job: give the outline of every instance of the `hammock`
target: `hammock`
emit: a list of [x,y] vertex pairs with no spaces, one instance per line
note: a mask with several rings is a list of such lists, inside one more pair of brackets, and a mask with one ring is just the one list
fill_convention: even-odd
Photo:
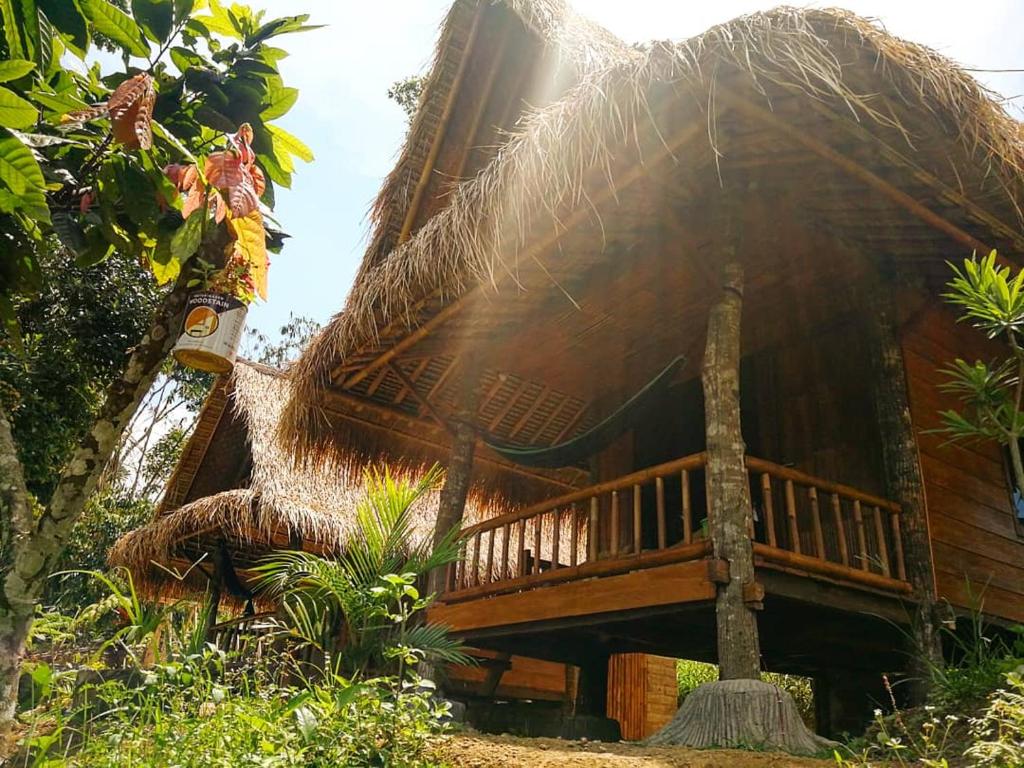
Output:
[[572,465],[596,453],[626,431],[653,407],[657,404],[660,395],[667,390],[675,373],[682,368],[686,358],[679,356],[670,362],[664,369],[609,416],[587,431],[567,441],[551,446],[519,446],[485,441],[488,446],[502,457],[519,465],[534,467],[554,468]]

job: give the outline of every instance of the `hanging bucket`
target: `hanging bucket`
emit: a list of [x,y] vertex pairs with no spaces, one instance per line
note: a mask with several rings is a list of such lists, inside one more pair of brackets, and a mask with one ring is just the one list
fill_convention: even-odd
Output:
[[194,369],[220,374],[229,372],[233,367],[245,322],[247,311],[246,305],[234,297],[209,291],[201,291],[191,294],[188,298],[182,331],[172,352],[175,359],[181,364]]

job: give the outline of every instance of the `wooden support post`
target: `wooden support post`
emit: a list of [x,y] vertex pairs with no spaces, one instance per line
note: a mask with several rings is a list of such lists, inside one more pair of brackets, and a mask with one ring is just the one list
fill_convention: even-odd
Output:
[[[475,420],[479,396],[478,371],[475,365],[469,364],[463,367],[456,397],[455,408],[449,420],[452,442],[444,483],[439,496],[438,511],[433,534],[433,543],[435,547],[454,529],[461,527],[470,486],[477,435]],[[437,569],[429,578],[429,592],[440,593],[443,589],[443,569]]]
[[715,557],[728,561],[731,574],[727,585],[718,586],[716,600],[717,646],[721,680],[760,678],[760,652],[756,616],[745,600],[745,589],[755,581],[752,546],[748,531],[752,523],[752,508],[740,420],[739,375],[741,353],[740,330],[744,281],[744,269],[738,258],[739,242],[734,238],[736,218],[743,214],[739,205],[726,205],[723,231],[726,237],[723,249],[722,293],[710,310],[702,375],[706,420],[707,471],[710,511],[709,529]]
[[913,623],[914,647],[911,656],[911,696],[914,703],[922,703],[928,694],[931,666],[943,662],[935,608],[936,593],[923,478],[915,433],[910,410],[906,369],[898,331],[895,324],[896,313],[891,280],[881,280],[876,284],[869,286],[866,306],[872,355],[872,385],[885,473],[886,489],[889,497],[900,504],[902,546],[907,580],[912,584],[917,602]]

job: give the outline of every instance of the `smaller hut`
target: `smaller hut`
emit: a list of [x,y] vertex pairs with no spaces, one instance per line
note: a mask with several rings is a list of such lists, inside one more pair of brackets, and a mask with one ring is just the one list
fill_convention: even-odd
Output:
[[[128,567],[139,590],[150,598],[199,597],[211,590],[219,607],[233,607],[240,615],[211,627],[212,636],[236,638],[243,624],[257,626],[275,609],[253,592],[251,567],[271,550],[300,549],[328,556],[339,550],[353,531],[356,505],[362,490],[361,474],[346,463],[297,467],[276,434],[280,413],[290,396],[290,384],[282,370],[240,360],[231,375],[219,378],[203,406],[195,428],[174,471],[152,521],[120,538],[108,554],[110,565]],[[474,697],[562,701],[571,685],[567,685],[567,668],[562,664],[480,651],[478,667],[451,669],[448,683],[454,693]],[[414,535],[431,537],[438,500],[436,492],[421,501]],[[470,512],[479,521],[486,517],[480,504]],[[354,407],[348,415],[356,419]]]

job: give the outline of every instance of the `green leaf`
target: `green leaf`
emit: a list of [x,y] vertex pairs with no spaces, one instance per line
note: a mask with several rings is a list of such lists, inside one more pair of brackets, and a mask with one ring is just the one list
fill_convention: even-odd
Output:
[[36,66],[33,62],[21,59],[11,59],[4,61],[0,61],[0,82],[7,82],[19,79],[32,71]]
[[271,21],[263,25],[250,37],[245,41],[248,48],[252,47],[271,37],[282,34],[314,30],[322,27],[322,25],[307,25],[303,23],[309,19],[308,13],[294,16],[280,18]]
[[25,52],[19,32],[20,22],[13,0],[0,0],[0,18],[2,22],[9,55],[13,57],[23,57]]
[[171,255],[182,263],[191,258],[198,249],[201,242],[204,213],[201,209],[192,213],[174,234],[171,240],[170,249]]
[[35,102],[58,115],[63,115],[70,112],[88,109],[89,105],[71,93],[67,92],[55,93],[49,93],[41,91],[29,91],[28,96]]
[[299,93],[298,89],[287,87],[272,88],[270,95],[270,104],[261,111],[261,120],[268,121],[279,118],[286,114],[292,107],[296,103]]
[[183,73],[191,67],[205,68],[211,66],[199,54],[192,50],[184,47],[175,46],[170,49],[170,56],[173,63],[178,68],[179,72]]
[[31,59],[41,65],[41,69],[46,70],[46,63],[41,55],[41,45],[39,12],[35,0],[17,0],[20,7],[20,31],[23,39],[25,58]]
[[34,126],[38,118],[38,112],[35,106],[7,88],[0,87],[0,126],[19,129],[28,128]]
[[84,14],[92,24],[95,29],[135,56],[146,58],[150,55],[149,46],[145,41],[141,30],[132,18],[106,0],[81,0],[81,6]]
[[229,118],[207,105],[203,104],[196,109],[195,116],[196,121],[201,124],[217,131],[232,133],[237,130],[237,124]]
[[299,139],[282,128],[273,124],[265,126],[271,134],[273,138],[275,153],[280,158],[280,148],[308,163],[314,161],[314,156],[312,150]]
[[0,129],[0,180],[21,202],[21,208],[38,221],[51,222],[45,195],[45,181],[41,170],[30,150],[19,140],[7,131]]
[[38,0],[40,8],[50,22],[60,33],[64,35],[81,57],[89,47],[90,39],[88,26],[80,6],[80,0]]
[[23,357],[25,353],[20,324],[12,301],[10,297],[4,293],[0,293],[0,327],[2,327],[15,352],[19,357]]
[[179,24],[191,14],[196,0],[173,0],[174,19],[174,23]]
[[147,37],[157,43],[165,43],[170,35],[173,27],[174,9],[172,0],[132,0],[131,5],[132,13]]

